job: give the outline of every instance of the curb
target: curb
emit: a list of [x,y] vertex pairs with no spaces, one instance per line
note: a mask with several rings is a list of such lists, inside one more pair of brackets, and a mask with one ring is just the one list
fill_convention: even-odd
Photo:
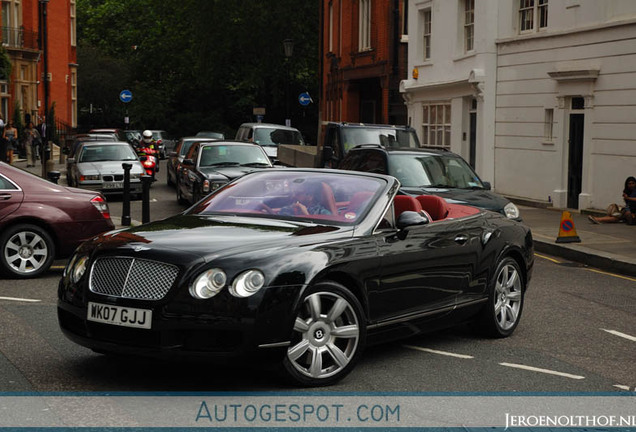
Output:
[[560,257],[590,266],[605,270],[630,276],[636,276],[636,260],[626,260],[616,255],[605,252],[596,251],[583,246],[575,245],[565,246],[540,240],[534,239],[534,243],[535,251],[541,252]]

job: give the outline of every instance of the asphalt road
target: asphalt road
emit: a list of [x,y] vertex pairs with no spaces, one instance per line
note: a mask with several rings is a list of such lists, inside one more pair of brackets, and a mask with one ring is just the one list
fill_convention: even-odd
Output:
[[[617,392],[636,390],[636,279],[597,271],[553,257],[538,255],[520,326],[511,338],[495,340],[480,338],[465,326],[367,349],[359,365],[346,379],[334,386],[316,391],[359,392]],[[42,278],[24,281],[0,279],[0,392],[93,391],[250,391],[295,390],[283,382],[276,369],[245,359],[245,364],[215,365],[202,362],[171,363],[139,358],[109,357],[94,353],[67,340],[58,329],[56,313],[56,290],[64,262],[59,263]],[[151,221],[181,212],[185,207],[177,204],[174,189],[165,184],[165,160],[159,178],[151,189]],[[110,203],[111,214],[121,216],[121,199],[112,199]],[[141,220],[141,201],[135,201],[131,207],[133,220]]]

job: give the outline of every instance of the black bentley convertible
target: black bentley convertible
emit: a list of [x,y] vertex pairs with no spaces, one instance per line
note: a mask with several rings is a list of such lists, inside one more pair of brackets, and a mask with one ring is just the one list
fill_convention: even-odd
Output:
[[141,226],[103,234],[80,246],[70,261],[59,284],[58,318],[62,330],[71,340],[102,353],[125,353],[156,356],[205,356],[230,359],[262,354],[281,362],[284,371],[298,384],[311,386],[330,385],[351,372],[366,345],[408,336],[474,319],[483,332],[494,337],[508,337],[518,325],[533,266],[533,241],[529,227],[493,212],[448,203],[434,196],[398,196],[399,182],[391,176],[331,170],[285,169],[251,173],[221,188],[181,214]]

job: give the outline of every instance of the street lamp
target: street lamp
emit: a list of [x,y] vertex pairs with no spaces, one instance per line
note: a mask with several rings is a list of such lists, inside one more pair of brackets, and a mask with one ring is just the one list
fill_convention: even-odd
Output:
[[48,119],[49,95],[48,62],[48,55],[47,10],[47,6],[50,0],[39,0],[40,7],[41,31],[41,45],[43,61],[44,100],[45,132],[46,136],[42,140],[43,157],[42,164],[42,177],[45,178],[48,171],[47,163],[50,156],[50,150],[47,152],[48,144],[48,137],[50,133],[48,125],[49,117]]
[[290,59],[293,55],[294,41],[291,39],[285,39],[283,42],[284,52],[286,59],[286,88],[285,92],[286,110],[286,118],[285,122],[286,126],[291,126],[290,109],[290,97],[289,93],[290,77]]

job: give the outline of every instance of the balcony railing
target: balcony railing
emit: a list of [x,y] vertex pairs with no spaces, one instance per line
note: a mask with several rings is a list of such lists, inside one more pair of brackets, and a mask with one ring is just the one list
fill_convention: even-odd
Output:
[[33,49],[38,49],[38,32],[27,31],[22,28],[6,27],[2,26],[2,45],[12,48]]

